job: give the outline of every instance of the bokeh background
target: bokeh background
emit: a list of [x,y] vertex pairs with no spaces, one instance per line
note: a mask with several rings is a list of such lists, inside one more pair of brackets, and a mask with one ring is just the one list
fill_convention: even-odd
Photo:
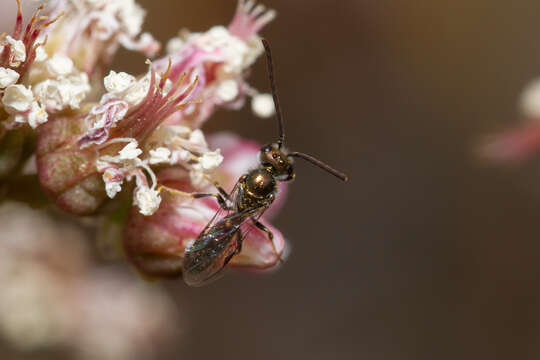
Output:
[[[497,168],[475,158],[475,147],[485,136],[518,123],[517,99],[524,84],[540,74],[540,2],[533,0],[504,1],[498,0],[376,0],[267,0],[262,2],[280,12],[277,19],[262,32],[272,44],[277,65],[277,79],[285,115],[289,147],[316,155],[350,175],[347,185],[307,164],[297,161],[297,179],[291,188],[289,200],[275,222],[293,245],[287,264],[271,275],[232,274],[206,288],[190,289],[179,281],[164,283],[186,321],[181,341],[163,350],[160,359],[387,359],[539,359],[540,355],[540,163],[534,160],[519,168]],[[234,11],[236,0],[159,1],[139,0],[149,10],[145,28],[164,42],[182,27],[197,31],[228,22]],[[275,122],[255,118],[245,109],[240,112],[219,112],[206,124],[206,131],[231,130],[264,143],[276,138]],[[134,73],[145,70],[142,58],[121,52],[113,68]],[[267,89],[266,70],[262,58],[254,69],[250,82],[260,89]],[[37,354],[35,358],[59,358],[54,354]]]

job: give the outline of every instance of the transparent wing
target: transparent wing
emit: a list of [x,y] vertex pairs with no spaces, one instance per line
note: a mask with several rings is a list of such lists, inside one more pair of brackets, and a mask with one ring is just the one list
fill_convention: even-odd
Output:
[[213,227],[219,220],[236,212],[235,205],[235,201],[239,191],[239,183],[237,182],[229,195],[229,199],[227,199],[228,204],[230,207],[229,209],[225,209],[222,207],[219,208],[214,215],[207,224],[201,233],[201,234],[208,230],[208,229]]
[[255,227],[256,227],[252,222],[251,224],[252,219],[259,220],[267,209],[269,208],[267,207],[263,207],[265,208],[260,208],[258,212],[254,214],[249,217],[249,223],[248,221],[244,222],[241,226],[241,236],[239,240],[241,245],[243,241],[249,234],[251,230]]
[[223,268],[238,251],[242,238],[241,228],[242,224],[252,216],[258,213],[259,209],[249,209],[241,212],[234,212],[222,218],[216,219],[212,226],[205,228],[195,241],[193,245],[185,251],[183,263],[183,278],[186,283],[191,286],[200,286],[206,284],[216,275],[220,272]]

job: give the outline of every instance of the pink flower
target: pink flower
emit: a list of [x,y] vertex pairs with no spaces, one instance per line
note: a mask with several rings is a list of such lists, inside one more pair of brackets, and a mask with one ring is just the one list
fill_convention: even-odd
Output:
[[494,162],[513,163],[524,161],[540,153],[540,123],[538,122],[540,118],[540,80],[536,79],[526,86],[520,97],[520,109],[527,123],[514,128],[504,131],[499,134],[489,137],[483,142],[478,150],[479,154],[486,159]]
[[183,324],[174,303],[160,287],[146,285],[127,271],[125,267],[105,266],[96,262],[89,244],[87,231],[71,222],[61,221],[56,217],[14,202],[4,202],[0,208],[0,220],[4,226],[0,236],[0,279],[3,289],[0,299],[0,334],[2,341],[21,351],[17,358],[26,358],[31,355],[23,352],[32,352],[36,355],[53,350],[69,351],[73,359],[131,360],[155,358],[162,347],[182,340],[179,332]]
[[[167,72],[159,76],[151,66],[149,73],[138,80],[134,80],[121,92],[117,91],[118,87],[111,86],[98,104],[74,115],[55,117],[38,129],[37,159],[38,171],[41,186],[60,207],[66,211],[77,214],[87,214],[95,212],[102,204],[108,194],[111,198],[110,186],[118,186],[124,179],[136,178],[138,189],[155,198],[149,207],[155,210],[159,203],[143,172],[147,171],[153,177],[152,171],[147,165],[147,161],[138,157],[143,152],[137,147],[149,139],[161,122],[184,105],[198,82],[196,78],[189,86],[180,80],[174,83],[167,82]],[[113,178],[104,174],[107,170],[115,169],[117,174]],[[122,179],[118,178],[118,172],[122,172]],[[110,178],[115,184],[106,183]],[[129,154],[136,153],[135,157]]]
[[[164,277],[175,277],[181,275],[184,253],[219,209],[219,205],[214,198],[194,199],[184,196],[162,191],[162,204],[154,215],[145,217],[133,209],[125,227],[124,246],[127,257],[141,273],[151,276]],[[250,269],[269,269],[275,267],[283,254],[285,243],[283,236],[279,231],[267,223],[265,215],[261,221],[274,233],[274,242],[277,254],[268,238],[266,233],[248,223],[249,230],[243,244],[241,253],[233,257],[228,266]],[[259,148],[255,143],[243,140],[231,134],[218,134],[209,141],[220,146],[225,159],[222,165],[212,176],[230,191],[240,176],[247,171],[249,166],[256,164],[257,155]],[[158,173],[158,177],[163,185],[185,192],[195,192],[189,181],[189,174],[181,168],[170,168]],[[202,192],[216,191],[209,187]],[[284,197],[282,192],[278,197],[283,201]]]
[[503,163],[514,163],[521,162],[540,154],[540,125],[536,124],[533,124],[519,128],[512,129],[491,137],[486,140],[479,150],[479,154],[483,157],[491,161]]
[[114,55],[120,45],[129,50],[138,51],[152,58],[160,49],[160,44],[147,32],[139,36],[146,13],[134,0],[80,1],[54,0],[48,13],[53,16],[62,12],[65,14],[60,20],[57,26],[48,30],[48,35],[51,40],[46,48],[49,53],[60,53],[73,59],[77,67],[88,74],[100,76],[111,62]]
[[256,5],[254,0],[239,0],[235,17],[228,27],[216,26],[203,33],[191,33],[183,31],[179,37],[171,39],[168,47],[170,55],[156,61],[156,67],[161,70],[167,67],[167,63],[170,56],[173,64],[170,74],[171,81],[176,81],[183,73],[199,75],[200,84],[198,96],[205,100],[199,104],[194,104],[175,114],[167,123],[188,123],[195,128],[200,127],[212,114],[217,107],[236,109],[243,106],[245,95],[256,95],[258,92],[248,86],[244,79],[247,70],[263,52],[263,49],[258,32],[275,17],[275,11],[265,9],[264,5]]
[[39,47],[46,45],[46,39],[39,41],[38,40],[46,28],[57,21],[59,16],[53,18],[41,17],[40,14],[44,7],[43,5],[38,8],[29,21],[23,31],[23,18],[20,4],[20,0],[17,0],[18,11],[15,26],[11,35],[1,36],[0,47],[0,67],[7,69],[11,69],[15,71],[19,74],[19,79],[22,79],[36,58],[36,53]]

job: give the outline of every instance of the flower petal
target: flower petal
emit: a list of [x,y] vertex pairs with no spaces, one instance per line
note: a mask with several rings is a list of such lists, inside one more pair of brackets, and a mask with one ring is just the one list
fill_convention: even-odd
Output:
[[275,228],[262,221],[261,221],[273,234],[274,238],[272,243],[265,232],[254,226],[251,222],[244,225],[243,230],[247,234],[243,242],[242,248],[241,252],[232,258],[230,264],[231,267],[242,267],[258,269],[266,269],[271,268],[279,264],[280,260],[284,251],[286,242],[281,233]]

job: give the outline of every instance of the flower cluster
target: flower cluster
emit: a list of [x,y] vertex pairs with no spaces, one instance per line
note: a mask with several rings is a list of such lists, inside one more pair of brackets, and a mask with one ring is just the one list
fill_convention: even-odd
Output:
[[[74,215],[94,216],[105,219],[118,218],[126,255],[144,274],[162,276],[180,275],[184,250],[203,228],[219,207],[215,200],[199,199],[161,191],[164,186],[186,193],[213,192],[217,182],[230,191],[239,177],[255,162],[258,146],[231,135],[206,136],[201,127],[218,108],[238,109],[251,97],[253,112],[262,117],[272,116],[274,111],[272,97],[251,87],[246,80],[248,70],[264,51],[258,32],[275,17],[275,12],[251,0],[239,0],[234,18],[228,26],[215,26],[204,32],[196,33],[183,29],[167,43],[165,56],[146,61],[147,70],[137,76],[108,68],[119,47],[143,53],[145,57],[152,58],[160,51],[160,44],[148,33],[141,34],[145,12],[134,0],[55,0],[48,7],[40,6],[24,26],[19,0],[16,24],[11,34],[0,35],[0,184],[7,194],[21,176],[34,176],[49,200],[65,212]],[[243,251],[232,261],[231,265],[261,269],[274,267],[282,256],[285,242],[276,229],[273,245],[261,230],[254,228],[245,239]]]
[[0,205],[0,221],[5,225],[0,235],[0,279],[4,287],[0,299],[0,335],[15,349],[22,351],[34,351],[60,349],[71,352],[71,359],[89,360],[97,358],[107,360],[147,359],[156,357],[159,349],[171,341],[177,342],[182,320],[171,299],[167,297],[162,288],[145,284],[132,277],[125,268],[116,265],[97,269],[88,249],[87,237],[83,229],[73,224],[64,223],[52,216],[17,203],[8,203]]

